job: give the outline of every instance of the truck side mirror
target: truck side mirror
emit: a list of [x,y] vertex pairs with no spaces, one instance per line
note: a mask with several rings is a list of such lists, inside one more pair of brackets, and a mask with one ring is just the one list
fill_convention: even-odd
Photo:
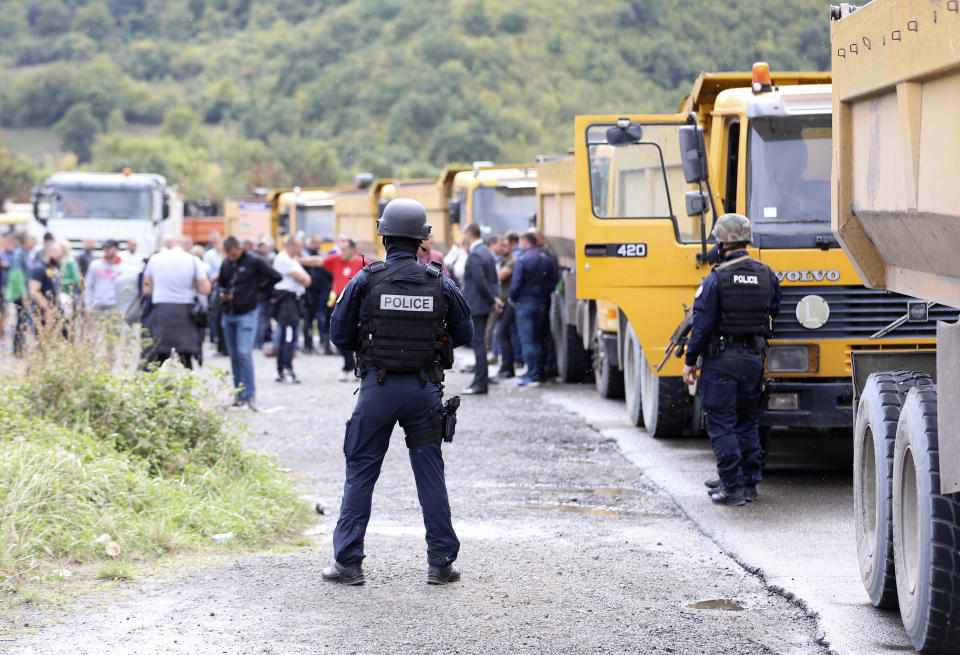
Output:
[[290,228],[290,215],[289,211],[282,213],[278,215],[278,234],[289,234]]
[[700,191],[690,191],[685,194],[686,211],[688,216],[701,216],[707,212],[710,206],[709,202],[709,198],[706,192]]
[[452,225],[459,224],[460,220],[461,206],[461,199],[450,199],[448,207],[449,220]]
[[688,125],[679,128],[678,132],[684,176],[687,183],[696,183],[708,180],[708,167],[702,127],[693,125]]
[[614,146],[632,145],[641,141],[643,134],[643,127],[636,123],[631,123],[629,119],[623,118],[619,118],[616,126],[609,128],[606,132],[606,139],[608,144]]
[[170,212],[170,199],[169,192],[164,191],[163,195],[162,208],[162,219],[168,219]]

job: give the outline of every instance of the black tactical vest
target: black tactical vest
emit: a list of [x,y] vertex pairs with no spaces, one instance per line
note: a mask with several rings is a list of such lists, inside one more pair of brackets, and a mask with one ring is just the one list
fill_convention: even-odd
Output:
[[770,268],[763,263],[745,256],[740,259],[718,266],[715,271],[719,278],[720,312],[719,322],[716,332],[722,335],[734,337],[771,336],[770,321],[770,313],[773,296]]
[[438,360],[442,345],[445,310],[442,283],[442,269],[435,265],[421,265],[412,260],[405,259],[390,265],[380,262],[366,266],[368,281],[364,315],[370,317],[361,326],[361,341],[359,351],[361,366],[372,368],[380,374],[384,372],[433,372],[439,367]]

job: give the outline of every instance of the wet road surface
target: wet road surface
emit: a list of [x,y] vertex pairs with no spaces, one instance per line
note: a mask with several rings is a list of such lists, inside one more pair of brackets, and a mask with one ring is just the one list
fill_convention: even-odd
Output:
[[[464,579],[446,587],[427,586],[422,520],[401,432],[396,431],[377,487],[366,547],[366,586],[349,589],[321,581],[320,570],[332,560],[331,538],[343,482],[342,428],[353,407],[356,384],[337,382],[339,357],[299,356],[295,362],[303,385],[282,386],[273,382],[273,361],[257,356],[260,413],[247,416],[253,431],[249,447],[278,455],[281,465],[290,468],[306,498],[324,503],[329,511],[309,531],[315,544],[288,555],[242,556],[225,566],[129,583],[117,594],[90,599],[31,633],[9,632],[0,645],[8,653],[590,653],[825,654],[816,622],[796,604],[773,592],[702,533],[669,496],[622,454],[616,438],[597,431],[565,406],[564,394],[592,394],[591,390],[557,387],[528,390],[502,384],[485,397],[464,398],[455,443],[444,447],[454,524],[463,544],[458,562]],[[452,374],[447,393],[467,384],[466,375]]]
[[688,517],[737,561],[760,572],[769,585],[781,588],[818,615],[818,623],[831,650],[841,655],[869,655],[915,652],[903,628],[898,613],[872,607],[860,581],[855,544],[852,487],[852,443],[849,434],[775,432],[770,436],[766,478],[760,488],[761,500],[741,508],[719,508],[712,506],[705,494],[704,480],[716,477],[715,461],[706,439],[653,440],[644,431],[629,424],[623,402],[602,399],[586,385],[552,385],[544,390],[544,399],[579,415],[606,437],[616,440],[625,456],[641,470],[645,477],[671,496]]

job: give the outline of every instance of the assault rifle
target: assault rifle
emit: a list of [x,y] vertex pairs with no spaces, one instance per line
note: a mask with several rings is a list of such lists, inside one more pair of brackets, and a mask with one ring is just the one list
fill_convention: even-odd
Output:
[[674,352],[677,358],[682,357],[686,346],[693,322],[692,306],[683,305],[685,314],[683,319],[674,331],[671,337],[666,351],[665,356],[656,369],[659,372]]

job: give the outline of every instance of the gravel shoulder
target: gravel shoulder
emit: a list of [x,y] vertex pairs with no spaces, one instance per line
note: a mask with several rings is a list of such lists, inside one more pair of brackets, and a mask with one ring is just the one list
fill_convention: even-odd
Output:
[[[342,428],[353,407],[355,384],[337,382],[338,357],[299,356],[295,364],[304,384],[284,387],[273,382],[273,360],[256,357],[261,412],[247,416],[253,433],[247,446],[278,457],[280,465],[290,469],[307,499],[322,502],[328,510],[308,532],[314,545],[290,554],[238,555],[228,564],[129,583],[101,603],[84,603],[29,634],[8,634],[0,644],[0,651],[12,653],[508,653],[660,652],[669,653],[803,654],[824,652],[813,618],[768,589],[703,535],[668,497],[623,456],[616,441],[591,428],[583,418],[544,398],[549,389],[527,390],[503,384],[488,396],[464,398],[455,442],[444,447],[454,524],[461,539],[462,582],[438,588],[425,585],[426,563],[422,521],[401,432],[396,432],[378,484],[367,539],[366,586],[352,589],[322,582],[319,570],[332,560],[331,538],[343,483]],[[447,394],[467,384],[465,374],[452,373]],[[221,357],[211,364],[227,366]]]

